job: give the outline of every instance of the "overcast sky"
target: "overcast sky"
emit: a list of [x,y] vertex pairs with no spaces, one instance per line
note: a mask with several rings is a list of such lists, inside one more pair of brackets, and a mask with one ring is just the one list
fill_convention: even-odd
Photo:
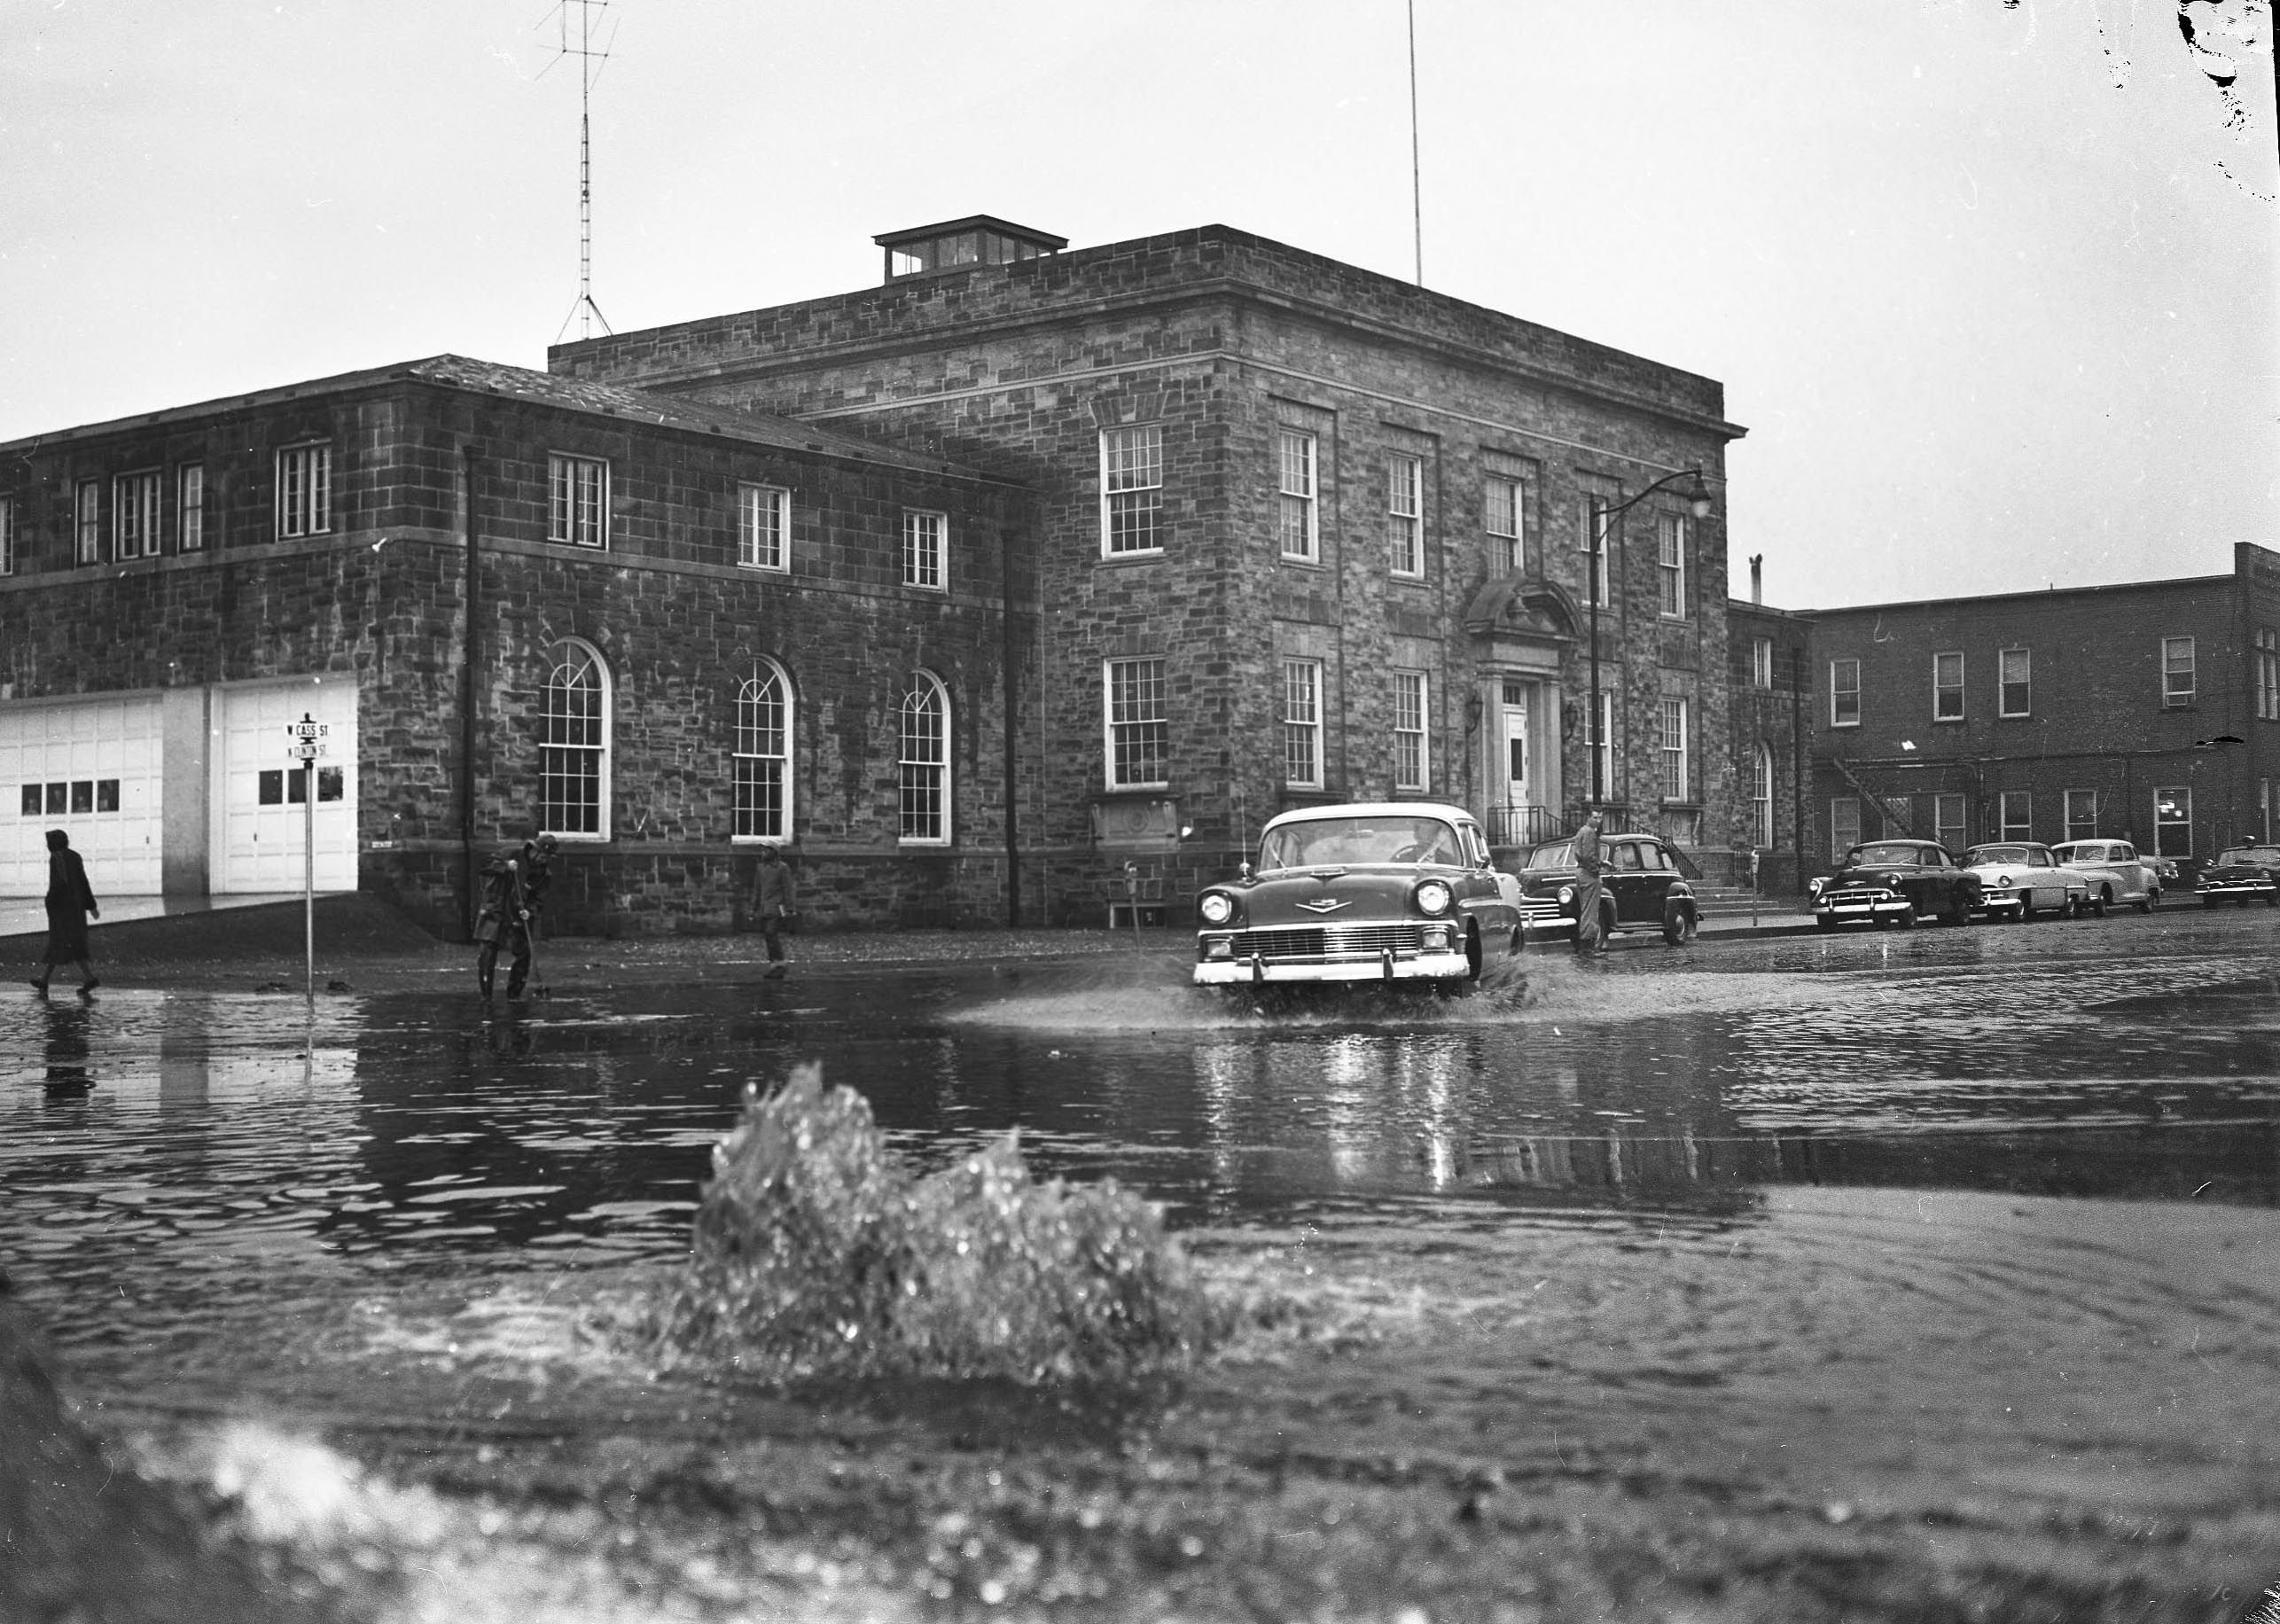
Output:
[[[2280,235],[2271,70],[2260,3],[2230,103],[2182,43],[2167,0],[1416,0],[1425,282],[1437,290],[1720,379],[1745,437],[1729,453],[1732,587],[1762,552],[1768,602],[1797,608],[2221,572],[2237,539],[2280,546]],[[542,368],[549,343],[577,335],[579,70],[548,0],[0,0],[0,441],[446,351]],[[1218,222],[1404,278],[1417,273],[1404,0],[612,0],[591,13],[609,51],[592,96],[594,300],[617,332],[847,291],[878,280],[878,232],[987,211],[1089,245]]]

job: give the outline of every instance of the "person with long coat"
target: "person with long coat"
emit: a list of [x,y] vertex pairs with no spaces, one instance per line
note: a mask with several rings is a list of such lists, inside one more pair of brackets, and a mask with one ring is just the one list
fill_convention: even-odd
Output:
[[52,828],[44,835],[49,852],[49,881],[45,900],[49,934],[40,972],[30,981],[34,989],[43,995],[57,964],[74,962],[82,973],[81,994],[85,995],[100,984],[91,967],[88,921],[90,917],[99,917],[99,908],[92,894],[81,855],[70,847],[66,832]]

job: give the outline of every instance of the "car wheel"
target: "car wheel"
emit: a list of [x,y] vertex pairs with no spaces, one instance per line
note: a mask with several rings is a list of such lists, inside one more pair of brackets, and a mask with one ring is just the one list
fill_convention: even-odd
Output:
[[1912,904],[1897,915],[1894,920],[1895,928],[1905,930],[1913,928],[1917,922],[1917,915]]
[[1697,931],[1697,921],[1690,916],[1682,911],[1666,917],[1663,928],[1663,936],[1667,945],[1674,947],[1680,946],[1693,939]]
[[2094,896],[2089,899],[2089,910],[2094,917],[2104,918],[2112,902],[2111,893],[2102,887]]
[[2034,917],[2036,912],[2032,892],[2028,891],[2021,894],[2020,903],[2017,917],[2018,922],[2022,924],[2031,921]]
[[2149,913],[2159,905],[2162,894],[2160,888],[2156,886],[2151,889],[2143,906],[2143,910]]
[[1836,922],[1832,917],[1817,914],[1815,917],[1815,924],[1817,930],[1826,932],[1833,929]]
[[1950,926],[1960,926],[1969,923],[1969,910],[1967,902],[1961,896],[1952,896],[1947,908],[1940,913],[1940,918],[1944,925]]
[[1484,952],[1477,925],[1468,925],[1465,937],[1466,981],[1477,980],[1482,972]]

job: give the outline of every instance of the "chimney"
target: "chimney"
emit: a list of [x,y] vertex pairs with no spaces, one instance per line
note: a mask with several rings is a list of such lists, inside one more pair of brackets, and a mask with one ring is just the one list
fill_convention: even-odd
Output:
[[1762,605],[1762,554],[1750,556],[1749,561],[1751,599],[1752,605]]

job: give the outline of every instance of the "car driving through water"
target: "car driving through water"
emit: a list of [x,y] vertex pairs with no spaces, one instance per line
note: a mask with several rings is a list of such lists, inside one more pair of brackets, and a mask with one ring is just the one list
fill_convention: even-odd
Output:
[[1488,847],[1474,818],[1460,808],[1429,802],[1345,803],[1290,811],[1271,820],[1261,833],[1256,870],[1246,863],[1238,879],[1208,886],[1199,894],[1195,985],[1359,981],[1460,983],[1478,978],[1487,963],[1518,949],[1519,915],[1492,866]]

